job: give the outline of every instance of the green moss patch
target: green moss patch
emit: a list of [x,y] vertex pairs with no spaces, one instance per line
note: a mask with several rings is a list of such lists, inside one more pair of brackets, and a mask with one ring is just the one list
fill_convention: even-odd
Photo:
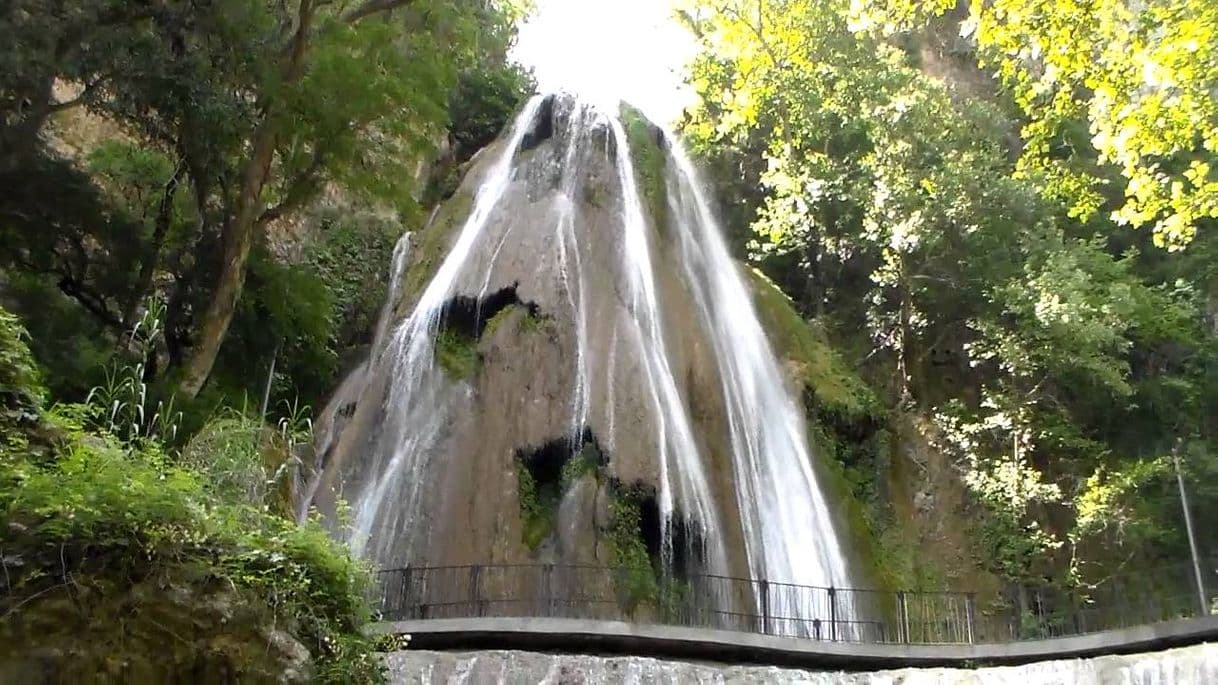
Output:
[[406,302],[414,302],[418,297],[439,268],[447,254],[453,237],[453,232],[460,229],[471,212],[473,198],[468,194],[458,190],[452,197],[441,205],[433,220],[414,236],[409,263],[402,284],[402,292]]
[[601,468],[606,462],[603,454],[595,442],[587,441],[583,446],[574,456],[563,465],[561,476],[561,480],[564,490],[570,487],[584,476],[589,474],[599,478]]
[[561,500],[561,490],[552,483],[544,482],[540,483],[523,458],[517,457],[518,495],[523,524],[522,540],[531,551],[536,551],[554,531],[556,526],[558,506]]
[[453,379],[468,380],[475,376],[481,365],[481,359],[477,349],[477,340],[463,335],[451,329],[442,329],[438,332],[435,344],[435,360]]
[[572,449],[573,439],[559,438],[533,449],[517,451],[516,458],[519,502],[523,526],[521,539],[530,550],[535,551],[555,532],[559,508],[564,493],[588,473],[598,477],[604,458],[593,439],[585,440],[578,452]]
[[623,103],[621,110],[621,117],[640,189],[643,195],[657,230],[665,231],[668,223],[668,204],[666,178],[666,155],[653,136],[654,127],[638,110]]
[[527,306],[519,304],[511,304],[501,309],[487,321],[482,337],[490,336],[514,317],[518,317],[516,331],[522,333],[535,333],[543,330],[549,318],[541,313],[535,313]]
[[876,414],[880,407],[876,395],[831,346],[823,331],[799,315],[790,299],[771,281],[756,269],[749,269],[754,303],[760,320],[778,354],[791,362],[804,389],[811,394],[818,411],[832,412],[848,420],[859,420]]
[[607,538],[611,566],[616,568],[615,584],[619,602],[627,612],[633,612],[641,605],[656,601],[659,587],[656,571],[645,541],[642,519],[642,506],[644,495],[639,487],[626,488],[616,484],[612,489],[610,504],[611,522]]

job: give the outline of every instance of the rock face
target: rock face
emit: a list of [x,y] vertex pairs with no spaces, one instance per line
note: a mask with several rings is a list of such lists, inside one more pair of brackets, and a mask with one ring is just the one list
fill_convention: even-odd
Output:
[[[749,301],[725,303],[705,261],[727,255],[707,252],[692,228],[700,220],[690,178],[679,175],[661,132],[630,111],[606,113],[568,98],[551,96],[532,100],[503,138],[476,156],[462,184],[398,254],[383,329],[370,359],[344,382],[319,423],[318,477],[304,489],[304,506],[317,506],[356,550],[381,566],[505,563],[623,564],[645,552],[655,566],[677,571],[777,577],[802,582],[772,568],[765,542],[789,537],[785,556],[807,555],[825,583],[847,584],[835,537],[816,490],[800,424],[782,423],[780,444],[754,415],[786,396]],[[736,343],[748,349],[772,375],[748,374],[730,353]],[[733,340],[730,323],[736,316],[751,322],[758,339]],[[813,544],[782,528],[779,519],[797,521]],[[766,513],[761,503],[785,499],[781,516]],[[787,467],[766,462],[777,450]],[[337,514],[348,503],[349,523]],[[737,385],[760,386],[743,395]]]
[[1131,685],[1195,685],[1218,682],[1218,645],[1201,645],[1155,653],[1043,662],[1019,666],[972,669],[945,668],[905,669],[867,673],[814,672],[763,666],[725,666],[634,657],[606,657],[502,651],[460,653],[417,651],[396,652],[387,656],[390,682],[396,685],[433,685],[453,683],[486,684],[609,685],[619,683],[712,683],[728,685],[800,683],[810,685],[839,685],[943,684],[978,685],[1018,683],[1024,685],[1105,685],[1116,683]]
[[158,575],[133,584],[127,579],[80,573],[73,593],[57,592],[30,597],[17,613],[0,624],[0,682],[37,684],[92,682],[154,683],[175,682],[220,682],[309,683],[313,677],[313,660],[306,646],[293,637],[273,610],[257,598],[242,597],[220,581],[209,586],[193,576]]

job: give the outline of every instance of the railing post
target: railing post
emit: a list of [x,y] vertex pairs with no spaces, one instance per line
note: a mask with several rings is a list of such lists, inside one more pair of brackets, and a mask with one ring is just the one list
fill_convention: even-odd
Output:
[[480,565],[475,564],[470,567],[470,576],[469,583],[472,608],[476,616],[481,617],[484,615],[484,607],[482,599],[480,583],[481,569]]
[[768,580],[764,579],[760,579],[760,600],[762,615],[762,632],[769,635],[770,629],[770,614]]
[[966,611],[967,643],[974,644],[976,639],[975,636],[975,593],[970,592],[966,596]]
[[550,616],[553,612],[553,602],[552,579],[554,564],[548,563],[543,566],[543,594],[546,616]]
[[400,580],[399,603],[398,610],[400,614],[399,619],[414,618],[417,608],[414,603],[411,591],[411,576],[412,570],[409,564],[402,569]]
[[910,633],[907,600],[907,592],[902,590],[898,592],[898,616],[899,620],[901,641],[906,644],[910,643]]
[[837,639],[837,629],[836,625],[837,619],[837,610],[835,598],[836,594],[836,589],[831,586],[828,590],[830,614],[830,628],[831,640],[836,641]]

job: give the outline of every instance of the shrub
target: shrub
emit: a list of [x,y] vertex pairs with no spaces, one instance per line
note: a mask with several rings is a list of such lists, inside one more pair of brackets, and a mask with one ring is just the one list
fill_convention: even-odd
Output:
[[96,405],[62,405],[43,411],[37,374],[16,319],[0,308],[0,371],[6,412],[17,406],[26,418],[0,426],[0,581],[5,592],[0,601],[0,672],[51,668],[56,678],[173,679],[197,676],[201,667],[239,679],[281,678],[294,652],[300,663],[300,645],[310,653],[314,680],[365,683],[382,678],[374,642],[360,630],[371,617],[368,572],[315,522],[300,527],[267,506],[270,484],[259,460],[264,427],[249,418],[224,415],[213,421],[188,445],[183,458],[174,458],[155,437],[141,435],[126,441],[103,429]]

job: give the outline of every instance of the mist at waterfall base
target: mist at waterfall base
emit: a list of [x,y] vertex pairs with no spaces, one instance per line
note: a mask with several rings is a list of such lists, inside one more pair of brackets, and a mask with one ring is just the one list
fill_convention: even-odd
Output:
[[[386,386],[376,422],[350,482],[328,473],[352,508],[351,523],[342,530],[355,552],[382,566],[437,563],[425,556],[430,498],[446,455],[436,446],[448,438],[475,388],[469,381],[454,380],[435,360],[447,304],[460,296],[483,302],[500,272],[505,244],[540,231],[538,271],[554,275],[544,288],[559,293],[552,304],[574,328],[573,381],[558,401],[565,403],[565,436],[594,434],[611,460],[635,438],[630,426],[648,425],[658,474],[656,487],[663,566],[687,551],[672,548],[696,539],[701,571],[724,574],[732,571],[726,531],[739,531],[747,573],[755,579],[825,587],[852,587],[844,550],[816,476],[801,407],[786,386],[782,368],[757,318],[746,282],[726,246],[702,182],[674,134],[662,133],[667,208],[665,226],[649,207],[620,113],[564,95],[533,96],[497,143],[475,158],[476,188],[469,213],[410,312],[397,322],[394,318],[410,248],[408,235],[394,252],[389,295],[368,361],[345,381],[319,425],[318,450],[322,460],[340,437],[338,413],[380,378]],[[665,316],[673,278],[698,314],[689,325],[706,341],[718,386],[729,449],[731,504],[717,499],[708,451],[691,416],[692,398],[677,363],[692,354],[678,342],[691,336]],[[615,170],[613,264],[595,263],[579,208],[589,194],[589,168],[607,164]],[[524,188],[528,140],[542,124],[562,129],[554,191],[534,199]],[[545,202],[549,226],[523,226],[510,215],[521,202]],[[777,596],[770,609],[778,615],[799,618],[815,613],[796,597]],[[594,271],[608,273],[613,303],[593,311]],[[617,410],[622,393],[639,393],[648,415],[644,423]],[[641,379],[635,386],[624,386],[627,367]],[[675,530],[693,531],[676,540]]]

